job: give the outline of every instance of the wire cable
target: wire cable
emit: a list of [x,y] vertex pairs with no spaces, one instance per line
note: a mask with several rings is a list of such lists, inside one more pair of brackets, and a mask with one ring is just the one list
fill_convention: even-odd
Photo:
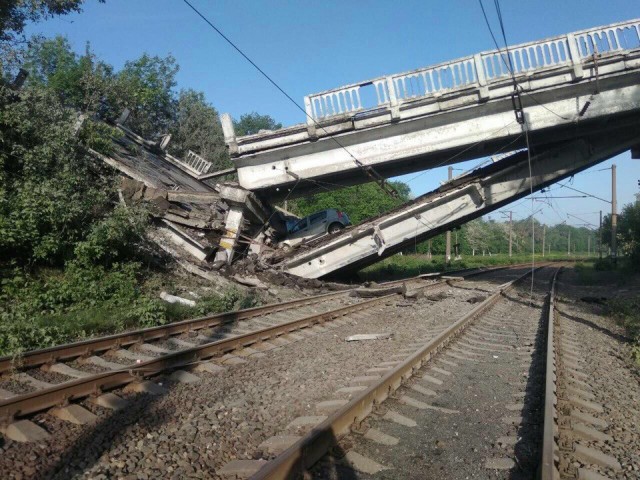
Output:
[[372,167],[363,163],[358,159],[340,142],[323,127],[301,106],[269,75],[261,68],[203,14],[188,0],[182,0],[189,7],[247,61],[293,104],[297,108],[319,128],[352,158],[358,167],[368,176],[378,183],[381,188],[388,194],[393,197],[397,197],[398,192],[386,182],[386,179],[375,171]]

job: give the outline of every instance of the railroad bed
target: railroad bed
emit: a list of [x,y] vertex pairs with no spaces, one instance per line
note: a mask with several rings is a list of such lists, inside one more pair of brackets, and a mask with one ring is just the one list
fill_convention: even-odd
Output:
[[[426,291],[426,296],[410,302],[397,295],[366,300],[342,308],[347,310],[335,315],[336,320],[329,321],[334,313],[321,315],[323,322],[307,323],[299,319],[300,332],[288,334],[286,329],[269,341],[251,340],[253,347],[241,347],[247,343],[239,342],[229,357],[220,350],[219,362],[206,362],[217,367],[200,373],[194,379],[184,372],[178,375],[157,377],[155,385],[164,388],[151,390],[159,395],[142,395],[133,390],[117,390],[119,397],[128,402],[125,408],[115,412],[96,403],[100,391],[79,403],[73,402],[68,407],[80,406],[97,417],[91,425],[76,425],[62,419],[72,419],[75,408],[61,409],[59,397],[52,413],[36,413],[28,417],[52,435],[41,442],[20,444],[5,438],[0,464],[0,471],[19,471],[24,465],[28,475],[69,477],[71,471],[88,470],[93,477],[103,471],[118,475],[144,467],[152,472],[159,461],[175,465],[187,463],[188,467],[170,467],[183,473],[203,472],[206,477],[219,471],[231,460],[240,456],[255,456],[264,440],[301,414],[315,413],[316,406],[334,387],[338,388],[414,338],[417,333],[434,334],[463,310],[473,308],[473,302],[513,275],[510,270],[485,273],[473,281],[442,283],[435,289]],[[351,333],[393,333],[393,339],[383,341],[348,343],[343,340]],[[143,363],[117,373],[135,378],[154,373]],[[433,309],[433,315],[425,319],[421,312],[425,309]],[[173,448],[173,442],[186,442],[183,450]],[[98,461],[106,456],[114,462]],[[168,474],[162,467],[156,473]]]

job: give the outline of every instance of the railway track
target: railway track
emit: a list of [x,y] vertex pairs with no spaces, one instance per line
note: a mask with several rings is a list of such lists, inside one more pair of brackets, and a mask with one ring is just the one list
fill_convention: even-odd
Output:
[[[304,473],[315,478],[353,478],[357,469],[357,478],[412,478],[412,471],[427,477],[443,474],[444,462],[415,461],[416,453],[429,457],[433,447],[436,458],[450,450],[459,471],[455,471],[447,464],[445,477],[486,476],[486,470],[494,471],[497,478],[521,478],[510,474],[522,474],[524,478],[532,478],[540,464],[539,445],[542,435],[537,416],[540,409],[549,409],[549,399],[540,406],[544,385],[540,381],[544,372],[545,349],[544,336],[548,318],[543,307],[547,301],[551,307],[546,313],[553,312],[553,297],[546,288],[530,297],[527,289],[519,293],[518,286],[529,276],[529,271],[515,280],[503,285],[479,305],[433,337],[420,339],[404,353],[404,359],[395,358],[380,364],[379,376],[365,388],[355,389],[352,398],[281,453],[257,470],[251,479],[295,478]],[[495,430],[508,433],[490,440],[491,448],[487,450],[487,439],[493,430],[484,431],[485,421],[498,426]],[[437,437],[453,429],[459,445],[448,445]],[[548,270],[536,274],[538,286],[549,283],[552,272]],[[499,376],[500,382],[491,381],[491,376]],[[552,396],[553,383],[546,387]],[[497,401],[494,395],[503,397],[503,402]],[[491,404],[490,411],[479,411]],[[552,428],[545,424],[545,432]]]
[[[73,402],[86,397],[99,406],[112,409],[123,409],[126,402],[108,391],[125,386],[130,390],[157,394],[163,389],[145,379],[171,371],[173,380],[186,382],[197,381],[196,376],[184,370],[215,372],[223,369],[226,364],[242,363],[245,357],[286,344],[295,331],[306,333],[321,330],[323,325],[359,311],[370,309],[393,298],[393,294],[367,300],[349,296],[352,291],[343,291],[276,304],[185,321],[26,353],[18,359],[5,357],[0,359],[0,372],[3,376],[2,386],[10,385],[15,391],[0,387],[0,421],[3,432],[8,438],[19,441],[46,439],[46,432],[24,418],[37,412],[47,410],[62,419],[77,423],[91,423],[95,418],[92,414]],[[449,285],[448,280],[434,281],[431,277],[423,278],[419,277],[380,285],[386,287],[404,283],[414,290],[443,288]],[[503,268],[466,270],[465,275],[472,276],[503,269]]]

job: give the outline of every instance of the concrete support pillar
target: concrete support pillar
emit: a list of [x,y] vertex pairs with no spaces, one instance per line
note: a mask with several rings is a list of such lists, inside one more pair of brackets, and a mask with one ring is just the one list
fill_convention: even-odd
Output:
[[230,264],[233,258],[238,236],[240,232],[244,216],[243,208],[240,206],[235,206],[231,205],[226,215],[225,224],[226,231],[220,241],[220,248],[216,254],[215,261],[216,262],[224,260],[228,264]]

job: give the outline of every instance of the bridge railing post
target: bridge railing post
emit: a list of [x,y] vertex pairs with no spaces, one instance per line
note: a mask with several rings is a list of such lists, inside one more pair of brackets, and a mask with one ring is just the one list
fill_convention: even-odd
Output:
[[307,131],[310,138],[313,139],[317,138],[316,123],[313,111],[311,100],[309,96],[305,96],[304,99],[305,110],[307,115],[306,121],[307,127]]
[[490,97],[484,65],[482,58],[480,54],[474,54],[474,64],[476,75],[477,80],[479,87],[479,95],[481,100],[486,100]]
[[392,76],[386,76],[386,82],[389,98],[391,117],[392,120],[396,120],[399,119],[399,102],[395,86],[394,80]]
[[566,36],[567,40],[567,44],[571,61],[573,67],[573,71],[574,79],[578,79],[583,78],[584,73],[583,71],[581,55],[580,54],[576,37],[571,33]]

